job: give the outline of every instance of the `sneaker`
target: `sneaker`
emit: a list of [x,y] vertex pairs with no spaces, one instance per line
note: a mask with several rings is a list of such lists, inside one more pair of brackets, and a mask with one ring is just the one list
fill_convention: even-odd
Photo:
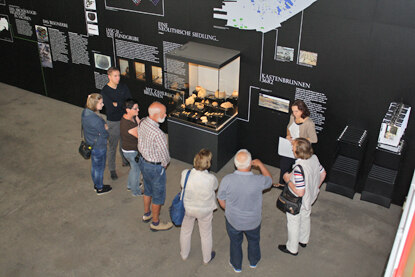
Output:
[[159,221],[159,223],[158,225],[154,225],[153,221],[150,225],[151,232],[152,231],[154,232],[159,231],[165,231],[171,229],[173,226],[172,222],[170,222],[164,223]]
[[111,186],[105,186],[100,190],[97,189],[96,192],[99,196],[100,195],[110,192],[112,189],[112,187]]
[[257,266],[258,265],[250,265],[250,268],[255,269]]
[[118,178],[116,171],[112,171],[110,172],[111,176],[112,181],[113,180],[117,180]]
[[241,269],[237,269],[232,265],[230,261],[229,260],[229,264],[233,269],[235,273],[240,273],[243,271]]
[[210,263],[215,257],[216,256],[216,252],[214,251],[212,251],[211,254],[211,258],[207,263],[203,263],[206,265]]
[[143,222],[147,223],[152,219],[152,215],[150,212],[150,215],[146,216],[147,215],[143,215],[142,220]]
[[[105,185],[104,183],[103,188],[111,188],[111,189],[113,188],[109,185]],[[94,184],[94,191],[97,191],[97,188]]]

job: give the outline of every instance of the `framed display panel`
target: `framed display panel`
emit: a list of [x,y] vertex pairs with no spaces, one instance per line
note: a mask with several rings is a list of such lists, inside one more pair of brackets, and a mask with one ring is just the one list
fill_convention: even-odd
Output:
[[258,105],[265,108],[285,113],[289,113],[290,101],[286,99],[262,93],[259,93]]

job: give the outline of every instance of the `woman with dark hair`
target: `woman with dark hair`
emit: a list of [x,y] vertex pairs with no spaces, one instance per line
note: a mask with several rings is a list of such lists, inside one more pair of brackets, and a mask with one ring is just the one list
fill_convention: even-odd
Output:
[[[301,100],[296,100],[291,104],[291,109],[292,113],[290,117],[290,120],[287,126],[287,134],[286,138],[291,142],[297,138],[305,138],[312,143],[316,143],[318,141],[314,123],[309,116],[310,116],[310,112],[306,104]],[[280,162],[280,175],[279,184],[274,184],[273,187],[278,187],[282,188],[284,185],[283,175],[287,172],[290,172],[295,160],[291,158],[285,157],[281,157]]]
[[125,112],[123,116],[120,121],[120,134],[122,145],[122,151],[124,156],[128,161],[131,167],[129,173],[127,187],[128,190],[131,190],[133,196],[143,195],[142,191],[140,188],[140,176],[141,172],[139,167],[136,158],[138,154],[138,147],[137,149],[138,141],[138,124],[140,121],[139,116],[138,118],[139,108],[138,103],[132,99],[127,99],[125,102]]
[[107,133],[108,127],[105,123],[104,119],[99,116],[98,113],[104,106],[102,95],[97,93],[88,95],[86,106],[82,113],[82,124],[86,143],[92,146],[91,157],[91,174],[95,189],[98,195],[106,193],[112,190],[111,186],[103,184],[103,180],[106,161],[108,131]]
[[302,197],[302,202],[299,214],[293,215],[289,213],[286,213],[288,234],[287,244],[278,246],[279,250],[285,253],[296,256],[298,253],[298,248],[299,244],[303,249],[307,246],[310,236],[310,218],[312,205],[316,200],[318,196],[320,187],[326,177],[326,173],[324,169],[321,165],[316,155],[313,154],[313,150],[310,141],[304,138],[298,138],[293,140],[292,145],[294,155],[296,160],[291,173],[285,173],[283,177],[288,186],[288,188],[296,197]]

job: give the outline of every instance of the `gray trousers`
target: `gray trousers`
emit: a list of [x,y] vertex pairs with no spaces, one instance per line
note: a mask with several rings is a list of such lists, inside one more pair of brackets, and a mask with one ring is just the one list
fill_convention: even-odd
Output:
[[116,159],[117,145],[119,145],[119,151],[122,158],[122,162],[125,164],[129,163],[128,162],[123,155],[121,148],[122,148],[122,143],[120,139],[120,121],[107,121],[108,127],[109,138],[108,149],[107,157],[108,165],[108,169],[111,171],[115,171],[116,167],[115,165]]

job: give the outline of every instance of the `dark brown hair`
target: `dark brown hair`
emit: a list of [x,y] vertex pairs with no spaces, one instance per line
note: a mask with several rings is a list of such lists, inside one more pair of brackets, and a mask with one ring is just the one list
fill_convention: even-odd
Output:
[[107,70],[107,74],[109,75],[113,74],[111,73],[117,71],[120,72],[120,70],[116,67],[111,67]]
[[202,171],[210,168],[211,166],[212,153],[210,150],[206,149],[202,149],[195,155],[193,164],[195,169],[198,170]]
[[306,160],[310,158],[313,154],[313,149],[311,143],[305,138],[297,138],[293,141],[295,141],[295,154],[296,158],[298,158]]
[[300,110],[302,113],[301,117],[304,118],[310,116],[310,112],[307,106],[302,100],[298,99],[292,103],[291,107],[293,106],[297,106],[298,110]]

